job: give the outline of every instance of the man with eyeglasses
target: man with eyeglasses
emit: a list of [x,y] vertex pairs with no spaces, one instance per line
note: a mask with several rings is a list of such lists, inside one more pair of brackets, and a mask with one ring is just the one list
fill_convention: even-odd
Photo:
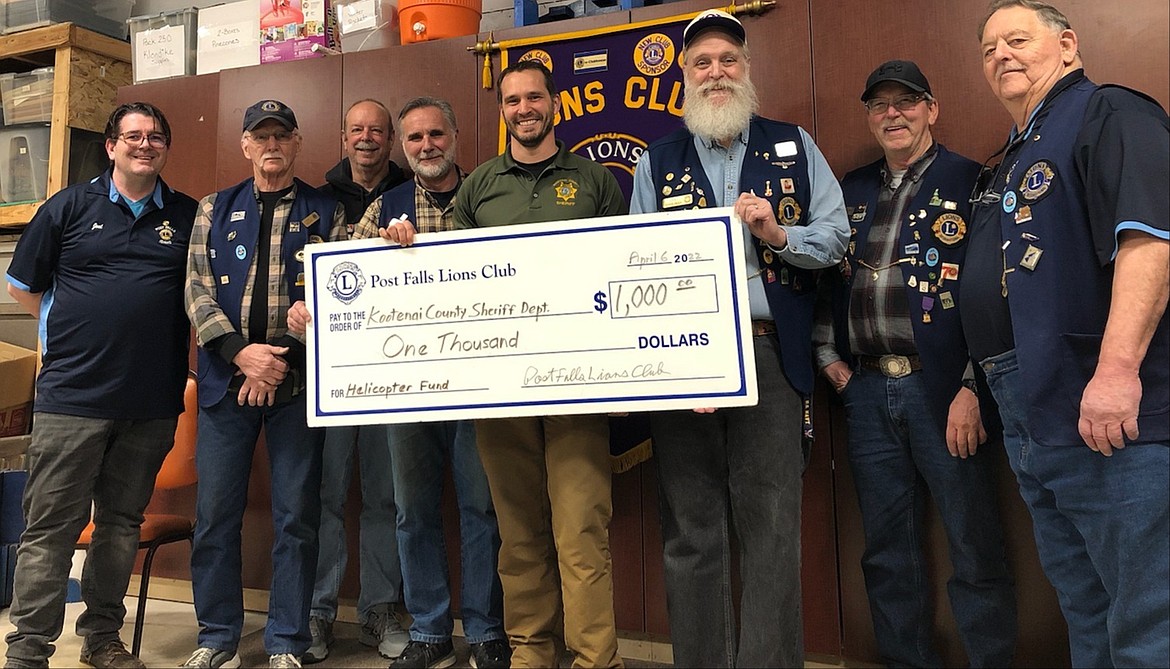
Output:
[[43,358],[37,381],[32,440],[27,453],[29,475],[23,501],[26,523],[17,556],[10,620],[14,629],[7,637],[7,667],[47,667],[64,622],[67,582],[76,543],[93,510],[94,530],[82,577],[83,612],[77,617],[76,632],[84,638],[80,662],[95,667],[143,667],[118,637],[125,617],[124,599],[138,547],[141,522],[163,459],[171,449],[187,377],[189,328],[182,308],[186,255],[196,209],[195,200],[170,188],[159,176],[168,160],[172,130],[162,112],[151,104],[136,102],[119,106],[107,120],[104,144],[112,166],[90,182],[64,188],[40,206],[20,239],[7,273],[9,295],[39,321]]
[[971,215],[967,196],[979,170],[978,164],[948,150],[931,136],[940,109],[926,77],[913,61],[896,60],[883,63],[868,77],[862,96],[869,128],[883,152],[883,157],[846,175],[841,182],[853,235],[838,270],[822,282],[814,341],[815,363],[844,401],[848,425],[848,453],[862,517],[866,546],[862,561],[875,635],[882,659],[891,666],[940,666],[943,662],[933,643],[934,614],[923,546],[926,498],[932,496],[939,510],[948,541],[953,574],[947,586],[952,610],[971,667],[1010,666],[1017,636],[1016,605],[995,498],[994,463],[989,452],[978,448],[986,440],[973,369],[966,350],[957,305],[961,302],[956,277],[964,262],[964,236]]
[[199,346],[199,417],[196,461],[199,479],[191,570],[195,608],[200,627],[197,650],[185,661],[185,667],[239,667],[237,649],[242,631],[241,530],[252,460],[260,430],[264,427],[270,471],[273,525],[272,578],[264,643],[272,667],[300,667],[300,657],[310,646],[309,616],[316,567],[323,431],[306,427],[304,339],[287,331],[284,316],[292,302],[304,299],[304,245],[347,238],[343,206],[293,176],[301,139],[294,111],[277,100],[262,100],[245,110],[240,149],[253,164],[253,177],[201,200],[189,252],[186,306]]
[[[659,478],[665,573],[675,665],[682,666],[801,666],[803,662],[800,580],[801,475],[804,464],[803,436],[812,436],[807,407],[815,379],[810,345],[818,270],[839,262],[849,234],[840,188],[825,159],[808,134],[798,126],[758,117],[758,99],[750,77],[750,58],[743,25],[726,11],[702,11],[684,29],[681,62],[685,81],[684,128],[652,144],[638,161],[630,212],[635,213],[733,205],[741,221],[749,275],[748,296],[752,316],[759,402],[755,407],[656,412],[650,418]],[[742,595],[736,615],[729,571],[733,528],[741,550]]]
[[1005,447],[1032,519],[1041,562],[1057,593],[1068,628],[1073,666],[1170,666],[1170,335],[1166,310],[1170,285],[1170,127],[1166,112],[1147,95],[1117,86],[1099,86],[1085,77],[1076,35],[1067,17],[1051,5],[1035,0],[995,0],[978,30],[985,79],[1014,122],[998,168],[990,170],[985,190],[979,188],[962,285],[962,320],[973,358],[981,362],[1004,423]]

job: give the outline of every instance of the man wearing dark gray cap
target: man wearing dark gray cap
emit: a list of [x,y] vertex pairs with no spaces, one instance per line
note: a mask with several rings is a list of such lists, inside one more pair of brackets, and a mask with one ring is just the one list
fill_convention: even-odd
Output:
[[199,387],[197,519],[191,561],[194,601],[200,628],[198,647],[183,667],[239,667],[237,651],[243,619],[240,534],[253,455],[260,430],[264,427],[270,468],[273,525],[272,580],[264,642],[272,667],[300,667],[300,657],[310,645],[309,617],[317,551],[322,432],[307,428],[304,390],[305,352],[303,339],[286,330],[284,315],[292,302],[304,299],[304,245],[347,237],[343,207],[293,176],[295,161],[302,141],[294,111],[277,100],[262,100],[245,110],[240,148],[253,165],[253,177],[200,201],[188,257],[187,311],[199,345]]
[[[803,660],[800,578],[801,474],[804,462],[803,435],[811,435],[807,409],[814,382],[811,345],[817,270],[834,266],[841,258],[849,233],[839,184],[810,135],[798,126],[757,116],[758,99],[750,77],[750,58],[743,25],[726,11],[708,10],[697,15],[684,29],[681,63],[685,78],[684,128],[653,143],[638,160],[630,213],[732,206],[742,222],[759,400],[755,407],[654,412],[650,418],[659,475],[664,558],[674,662],[678,666],[802,666]],[[732,531],[738,539],[743,592],[738,604],[731,594]]]
[[960,323],[958,276],[964,261],[966,229],[970,220],[969,195],[980,166],[934,141],[931,130],[940,110],[927,80],[914,62],[897,60],[882,64],[869,76],[861,97],[869,127],[885,156],[846,175],[842,183],[852,236],[838,272],[829,273],[823,282],[814,338],[816,364],[844,400],[849,430],[848,451],[867,544],[862,560],[876,640],[883,660],[891,666],[940,666],[943,662],[933,645],[932,595],[922,547],[925,501],[931,494],[942,516],[954,573],[948,585],[951,606],[971,667],[1010,666],[1016,642],[1016,603],[997,512],[991,453],[977,448],[986,440],[975,377]]

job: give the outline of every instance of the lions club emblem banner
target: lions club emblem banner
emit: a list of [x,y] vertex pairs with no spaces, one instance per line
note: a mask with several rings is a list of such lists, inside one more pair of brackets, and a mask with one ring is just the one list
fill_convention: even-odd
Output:
[[[604,165],[613,172],[627,197],[631,194],[634,169],[639,156],[651,142],[681,127],[683,96],[682,72],[678,66],[683,29],[692,16],[689,14],[619,26],[501,43],[501,68],[522,60],[537,59],[550,69],[557,86],[562,109],[555,120],[557,137],[574,153]],[[507,134],[501,120],[500,129],[500,152],[504,150]]]

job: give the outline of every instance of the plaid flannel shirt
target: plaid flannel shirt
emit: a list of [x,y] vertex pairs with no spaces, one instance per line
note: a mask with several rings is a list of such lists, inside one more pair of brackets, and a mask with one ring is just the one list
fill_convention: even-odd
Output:
[[[453,217],[456,198],[452,198],[446,207],[441,207],[431,192],[418,183],[416,177],[414,191],[416,219],[412,221],[418,233],[428,233],[455,230],[455,225]],[[381,214],[383,198],[378,197],[369,207],[354,229],[352,239],[361,239],[378,237],[378,223]],[[456,191],[462,183],[465,174],[460,170]]]
[[[195,329],[198,344],[202,346],[222,336],[237,331],[217,301],[217,282],[210,263],[208,241],[217,192],[201,199],[196,215],[189,248],[185,300],[188,316]],[[268,296],[268,323],[264,325],[266,331],[263,340],[268,342],[287,333],[303,342],[305,338],[287,331],[286,315],[290,305],[283,258],[281,254],[282,240],[287,220],[296,197],[296,185],[278,203],[274,211],[270,240],[269,271],[270,285],[275,285],[277,294]],[[240,310],[241,335],[246,339],[251,339],[250,309],[254,288],[257,260],[253,254]],[[344,241],[347,237],[344,208],[339,202],[336,206],[328,241]],[[253,185],[253,191],[259,209],[259,192]]]

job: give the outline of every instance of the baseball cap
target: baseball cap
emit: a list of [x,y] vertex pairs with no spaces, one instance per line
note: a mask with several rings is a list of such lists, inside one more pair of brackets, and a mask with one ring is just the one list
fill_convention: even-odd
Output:
[[248,133],[265,120],[272,119],[278,121],[288,130],[295,130],[298,126],[294,112],[285,104],[276,100],[262,100],[247,108],[244,115],[243,124],[243,130]]
[[732,15],[724,11],[716,9],[712,9],[701,12],[688,23],[683,32],[683,46],[684,50],[702,31],[712,28],[717,28],[733,36],[742,44],[746,44],[746,37],[744,28],[741,22]]
[[864,102],[869,98],[874,88],[885,82],[897,82],[916,92],[932,94],[928,81],[914,62],[903,60],[891,60],[879,66],[869,77],[866,82],[866,87],[860,98]]

